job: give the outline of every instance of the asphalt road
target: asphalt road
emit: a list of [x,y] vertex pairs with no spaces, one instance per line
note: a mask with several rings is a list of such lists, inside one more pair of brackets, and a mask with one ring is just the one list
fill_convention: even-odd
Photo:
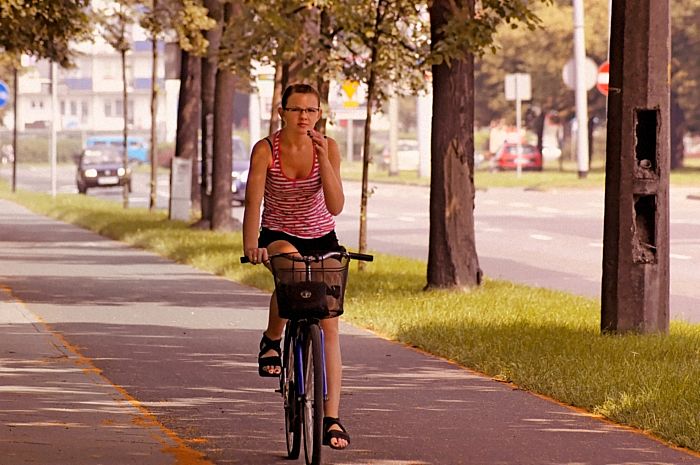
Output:
[[[603,191],[566,189],[539,191],[528,191],[521,189],[489,189],[477,192],[475,213],[477,250],[482,268],[487,276],[599,298],[601,286],[604,195]],[[424,187],[376,184],[368,205],[368,245],[372,250],[427,260],[429,217],[429,189]],[[700,262],[700,200],[692,199],[700,193],[700,188],[672,188],[670,192],[671,315],[672,319],[700,323],[700,292],[696,271]],[[359,218],[359,183],[346,182],[346,210],[338,219],[337,230],[342,243],[357,246]],[[19,187],[44,191],[50,190],[49,168],[33,168],[32,171],[21,171]],[[148,174],[140,173],[135,180],[131,203],[135,206],[148,206]],[[58,192],[75,192],[72,167],[60,167]],[[161,175],[158,190],[158,207],[168,208],[168,178]],[[89,193],[121,202],[121,189],[101,189]],[[234,207],[233,216],[242,219],[242,208]],[[6,179],[10,170],[3,167],[0,173]]]
[[[0,393],[0,461],[4,465],[31,463],[64,465],[145,464],[207,465],[214,464],[268,465],[285,463],[281,403],[274,381],[257,377],[255,362],[257,343],[265,321],[269,295],[56,221],[35,215],[9,202],[0,200]],[[341,453],[324,448],[324,463],[342,465],[442,465],[685,464],[700,464],[698,457],[667,447],[649,438],[573,410],[352,327],[343,324],[344,382],[342,417],[352,436],[352,448]]]

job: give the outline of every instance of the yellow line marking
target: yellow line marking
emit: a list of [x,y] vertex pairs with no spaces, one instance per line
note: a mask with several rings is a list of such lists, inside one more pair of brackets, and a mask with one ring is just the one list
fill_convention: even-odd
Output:
[[[139,411],[141,417],[134,417],[133,424],[143,427],[153,427],[159,429],[167,438],[153,435],[154,439],[163,445],[162,451],[175,457],[175,465],[215,465],[210,461],[200,452],[187,446],[187,442],[207,443],[206,439],[202,438],[186,440],[181,438],[173,431],[158,421],[156,416],[143,406],[141,402],[128,393],[124,388],[114,383],[94,364],[92,360],[81,353],[78,347],[70,343],[63,334],[55,330],[44,320],[30,309],[27,303],[17,296],[8,286],[0,285],[0,289],[12,297],[22,308],[33,316],[43,327],[49,333],[58,339],[62,345],[76,356],[75,363],[82,368],[86,374],[95,374],[112,387],[129,403]],[[170,444],[168,438],[175,446]]]

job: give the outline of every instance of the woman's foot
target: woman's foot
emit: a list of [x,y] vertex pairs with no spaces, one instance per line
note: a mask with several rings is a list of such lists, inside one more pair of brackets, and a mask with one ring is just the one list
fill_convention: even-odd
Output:
[[328,445],[333,449],[340,450],[344,449],[350,444],[350,437],[346,430],[340,422],[338,418],[328,417],[324,417],[323,422],[323,427],[324,431],[323,438],[323,445]]
[[269,339],[264,332],[260,344],[260,351],[258,357],[258,361],[259,375],[263,377],[278,377],[281,373],[281,367],[282,363],[281,358],[281,339],[273,340]]

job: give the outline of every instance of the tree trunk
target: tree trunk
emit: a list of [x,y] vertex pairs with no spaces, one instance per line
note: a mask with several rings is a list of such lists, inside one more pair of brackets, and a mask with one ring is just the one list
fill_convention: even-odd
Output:
[[671,143],[670,166],[672,170],[683,168],[685,152],[684,151],[683,137],[686,131],[687,127],[686,121],[683,109],[679,104],[677,95],[675,92],[671,92],[670,102],[671,120]]
[[218,60],[218,51],[221,40],[223,25],[223,18],[221,4],[219,0],[206,0],[204,5],[209,11],[208,15],[216,21],[216,26],[204,34],[209,42],[208,55],[202,58],[201,79],[201,103],[202,107],[201,130],[202,137],[201,142],[201,187],[200,191],[201,199],[201,220],[194,226],[207,229],[211,227],[212,216],[213,212],[211,195],[212,197],[214,138],[214,125],[216,76]]
[[[270,119],[269,134],[272,134],[279,129],[280,119],[277,109],[280,104],[283,88],[283,71],[285,66],[281,60],[275,64],[275,73],[273,93],[272,99]],[[255,141],[251,141],[251,143],[255,143]]]
[[320,96],[321,107],[325,109],[320,120],[316,126],[317,130],[325,134],[328,115],[330,111],[329,103],[330,81],[324,77],[327,73],[327,64],[329,61],[332,43],[330,18],[326,9],[320,10],[319,25],[319,42],[321,46],[318,53],[323,54],[320,61],[323,67],[322,72],[319,72],[317,79],[316,86]]
[[[128,85],[126,75],[126,51],[122,49],[121,54],[122,75],[123,87],[123,132],[123,167],[126,172],[129,169],[128,164]],[[128,208],[129,204],[129,182],[122,187],[123,199],[123,208]]]
[[[433,113],[432,138],[429,251],[426,289],[455,287],[470,288],[480,285],[481,275],[475,244],[474,217],[473,213],[475,192],[473,176],[474,162],[474,62],[472,55],[464,59],[452,61],[451,67],[444,63],[432,66],[433,82]],[[430,9],[432,37],[432,44],[437,43],[441,38],[438,31],[442,28],[450,16],[450,0],[435,0]],[[467,0],[473,12],[474,0]]]
[[[212,216],[211,229],[221,231],[233,230],[237,225],[232,217],[231,200],[232,174],[232,140],[233,108],[235,88],[235,76],[227,69],[218,69],[216,77],[214,126],[214,145],[212,205]],[[230,18],[233,13],[233,6],[228,2],[224,8],[224,28],[228,27]]]
[[[151,39],[152,45],[152,63],[151,100],[150,104],[151,118],[150,164],[151,166],[150,187],[149,210],[153,211],[156,207],[157,195],[157,122],[158,74],[158,36],[154,33]],[[153,1],[153,10],[155,11],[157,7],[157,0]]]
[[322,114],[322,116],[316,125],[317,130],[325,135],[328,116],[330,109],[329,103],[330,83],[329,81],[319,77],[317,83],[317,90],[319,91],[321,107],[325,110]]
[[[364,136],[362,164],[360,219],[358,245],[359,253],[366,253],[367,247],[367,207],[369,195],[368,190],[368,172],[371,155],[370,151],[371,131],[372,110],[374,106],[375,96],[375,74],[373,69],[371,69],[367,84],[367,104],[366,117],[364,127]],[[358,270],[364,270],[364,262],[358,260]],[[376,47],[372,52],[372,60],[376,59]],[[374,64],[374,61],[369,62]]]
[[175,156],[193,160],[192,167],[192,192],[193,208],[198,208],[194,205],[199,202],[199,176],[197,160],[197,147],[200,94],[201,66],[200,59],[192,57],[184,49],[181,53],[180,85],[177,121]]

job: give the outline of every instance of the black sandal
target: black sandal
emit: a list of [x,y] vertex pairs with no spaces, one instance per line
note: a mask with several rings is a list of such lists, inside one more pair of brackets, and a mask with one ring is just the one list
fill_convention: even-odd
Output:
[[[346,430],[340,422],[339,418],[327,417],[323,417],[323,431],[324,431],[322,444],[331,447],[332,449],[341,450],[345,449],[350,443],[350,437]],[[339,439],[343,439],[347,441],[347,446],[343,447],[339,447],[332,444],[330,440],[334,438]],[[334,425],[340,426],[340,430],[330,429]]]
[[[259,376],[264,377],[280,377],[282,363],[281,356],[281,339],[275,340],[271,340],[264,333],[260,342],[260,351],[258,356]],[[262,355],[271,350],[275,351],[279,355],[273,356],[262,357]],[[271,373],[264,367],[280,368],[280,373]]]

